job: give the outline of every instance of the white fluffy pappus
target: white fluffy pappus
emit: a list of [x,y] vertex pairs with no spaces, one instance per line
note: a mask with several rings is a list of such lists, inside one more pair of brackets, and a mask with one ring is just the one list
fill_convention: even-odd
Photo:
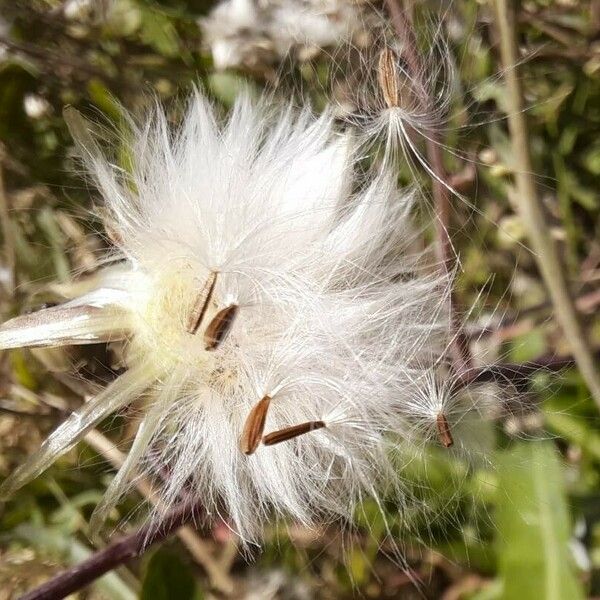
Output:
[[406,41],[398,42],[398,35],[382,25],[380,38],[367,49],[361,51],[360,73],[356,80],[360,82],[351,97],[356,113],[348,116],[348,120],[360,126],[366,146],[371,147],[373,143],[383,143],[385,161],[396,164],[399,159],[406,160],[416,173],[423,169],[431,176],[437,179],[422,148],[423,143],[439,145],[438,134],[449,127],[449,117],[453,103],[457,96],[458,81],[452,55],[441,29],[441,23],[427,22],[422,25],[428,33],[429,41],[425,48],[420,48],[411,30],[406,30]]
[[277,109],[242,94],[226,122],[218,119],[211,104],[198,92],[192,95],[180,127],[170,127],[161,109],[139,127],[131,121],[130,169],[102,155],[87,123],[71,113],[83,156],[106,202],[106,226],[117,246],[106,259],[97,289],[79,299],[12,320],[0,328],[0,347],[76,345],[125,338],[127,371],[62,423],[35,453],[5,481],[0,491],[4,498],[42,472],[104,418],[141,399],[144,415],[126,460],[94,513],[93,526],[97,528],[138,476],[147,475],[159,482],[161,503],[153,517],[157,519],[184,494],[198,496],[211,516],[223,511],[244,541],[258,541],[265,522],[273,516],[289,517],[309,525],[337,518],[350,519],[358,501],[391,489],[404,501],[400,475],[392,466],[387,451],[395,436],[406,440],[419,435],[419,424],[437,400],[428,400],[432,372],[447,346],[448,279],[425,273],[407,246],[413,235],[409,213],[413,196],[397,191],[394,174],[380,171],[368,180],[356,176],[353,136],[337,132],[330,112],[315,118],[308,110]]

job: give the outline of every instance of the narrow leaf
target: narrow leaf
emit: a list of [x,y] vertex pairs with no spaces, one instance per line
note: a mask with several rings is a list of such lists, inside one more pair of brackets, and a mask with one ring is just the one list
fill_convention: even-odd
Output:
[[499,486],[497,514],[499,571],[503,578],[503,600],[576,600],[584,597],[569,548],[571,527],[564,485],[562,468],[554,444],[539,441],[534,443],[520,443],[511,451],[502,453],[499,458]]

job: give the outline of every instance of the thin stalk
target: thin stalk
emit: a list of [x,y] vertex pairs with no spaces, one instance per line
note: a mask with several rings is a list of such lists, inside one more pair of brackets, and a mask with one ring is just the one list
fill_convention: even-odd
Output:
[[[500,341],[506,341],[529,332],[535,327],[539,326],[542,319],[546,320],[547,314],[553,307],[552,302],[546,301],[522,310],[517,314],[503,317],[499,322],[483,326],[475,324],[468,327],[466,334],[470,339],[479,339],[483,337],[492,337]],[[583,314],[592,314],[600,305],[600,288],[573,298],[578,311]]]
[[[225,594],[229,594],[234,590],[234,585],[226,570],[222,569],[218,560],[213,557],[209,544],[199,537],[193,527],[186,525],[179,529],[177,535],[193,558],[204,568],[214,588]],[[111,441],[98,431],[93,429],[83,439],[118,470],[125,463],[125,456]],[[135,479],[135,486],[142,495],[154,505],[160,505],[161,501],[159,496],[147,479],[139,477]]]
[[14,294],[17,282],[16,275],[16,252],[15,247],[14,224],[12,221],[10,212],[11,208],[9,198],[7,194],[4,181],[3,156],[2,150],[0,147],[0,217],[3,241],[4,258],[8,274],[7,281],[7,287],[10,294]]
[[557,319],[569,344],[578,367],[596,403],[600,408],[600,377],[586,332],[580,321],[574,302],[569,292],[567,280],[556,245],[552,239],[533,176],[533,168],[529,145],[529,136],[521,86],[517,68],[519,60],[516,32],[516,3],[512,0],[496,0],[497,21],[500,38],[501,53],[507,90],[508,122],[512,143],[514,162],[518,167],[514,175],[519,212],[527,229],[534,255],[553,304]]
[[558,357],[550,355],[546,355],[524,363],[500,363],[483,367],[472,368],[461,375],[454,384],[457,389],[473,384],[494,382],[500,384],[516,386],[529,383],[531,377],[537,374],[557,372],[576,366],[576,362],[572,356]]
[[152,545],[164,540],[173,534],[182,526],[198,519],[202,512],[201,504],[197,500],[183,503],[171,511],[160,526],[148,524],[136,531],[112,543],[79,564],[67,569],[35,589],[22,596],[19,600],[59,600],[85,587],[104,574],[130,560],[139,556]]
[[[430,130],[426,139],[426,155],[432,175],[432,194],[436,214],[435,227],[436,243],[435,247],[437,260],[447,274],[453,273],[455,266],[455,257],[449,232],[451,207],[449,176],[444,166],[442,148],[438,133],[434,130]],[[422,61],[408,16],[398,0],[385,0],[392,24],[397,36],[402,42],[403,51],[402,55],[410,69],[417,94],[426,111],[432,110],[432,100],[429,96],[426,84],[423,80],[424,72]],[[451,293],[450,304],[450,316],[452,335],[452,343],[450,348],[454,370],[458,374],[464,373],[471,368],[472,363],[467,338],[464,334],[458,313],[455,295]]]

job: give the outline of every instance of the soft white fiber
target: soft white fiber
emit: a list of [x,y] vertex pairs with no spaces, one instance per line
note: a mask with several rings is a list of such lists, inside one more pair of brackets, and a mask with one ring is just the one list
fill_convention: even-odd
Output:
[[[130,169],[101,153],[89,130],[81,134],[82,154],[107,206],[107,223],[117,247],[106,260],[125,259],[118,271],[108,264],[99,289],[75,304],[79,310],[114,316],[115,337],[127,336],[127,372],[60,426],[34,455],[4,483],[4,495],[25,484],[109,414],[143,397],[143,417],[127,460],[94,515],[96,527],[139,475],[152,476],[159,486],[161,502],[153,518],[157,518],[184,494],[197,495],[211,515],[223,513],[245,541],[258,541],[266,520],[285,515],[308,525],[341,517],[350,520],[357,501],[382,489],[396,493],[399,504],[404,501],[399,471],[388,460],[388,447],[395,439],[414,440],[435,421],[438,404],[431,382],[446,347],[448,280],[426,272],[410,248],[414,233],[409,214],[413,195],[396,189],[394,173],[380,170],[372,177],[358,176],[352,136],[338,132],[328,111],[316,118],[307,110],[277,109],[242,95],[224,123],[201,93],[193,94],[180,126],[172,129],[161,109],[139,126],[131,124]],[[30,318],[62,331],[62,336],[23,326],[21,337],[10,321],[0,332],[3,347],[107,340],[107,318],[70,319],[67,309],[41,311]],[[261,445],[251,456],[240,451],[240,435],[249,412],[266,395],[271,396],[264,434],[309,421],[324,421],[325,427],[272,446]],[[232,305],[240,306],[228,336],[212,351],[205,350],[205,330],[220,310]],[[213,295],[196,334],[185,328],[194,304],[211,272],[218,272]]]

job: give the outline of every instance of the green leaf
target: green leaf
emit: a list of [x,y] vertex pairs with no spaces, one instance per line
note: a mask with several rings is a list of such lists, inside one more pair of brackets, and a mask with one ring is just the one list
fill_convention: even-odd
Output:
[[[63,562],[70,565],[78,564],[92,556],[92,550],[77,540],[73,535],[62,530],[58,527],[45,527],[31,522],[21,524],[14,529],[14,537],[28,543],[44,556]],[[93,582],[92,586],[101,595],[112,600],[135,600],[136,595],[123,580],[117,572],[109,572]]]
[[151,10],[144,8],[142,11],[142,21],[140,33],[140,37],[143,42],[153,48],[156,52],[165,57],[172,58],[177,57],[180,52],[180,41],[175,27],[168,17],[162,13],[156,10]]
[[119,103],[102,81],[96,78],[91,78],[88,83],[87,87],[90,98],[94,103],[98,107],[109,117],[117,124],[122,117],[122,110]]
[[243,91],[248,92],[254,97],[258,95],[256,88],[251,82],[238,75],[231,72],[220,72],[210,74],[207,79],[208,86],[213,95],[225,106],[229,108],[234,104],[235,100]]
[[50,251],[52,258],[56,275],[59,281],[66,282],[70,280],[70,266],[66,254],[66,242],[65,237],[56,219],[56,213],[49,207],[45,207],[38,213],[37,218],[38,224],[40,228],[44,233],[50,245]]
[[600,175],[600,144],[596,144],[583,153],[582,160],[582,164],[588,171],[594,175]]
[[579,418],[564,411],[545,410],[544,413],[546,423],[551,431],[558,434],[566,440],[581,447],[585,453],[595,460],[600,462],[600,434],[592,428],[589,420]]
[[544,332],[538,328],[536,328],[528,332],[514,337],[508,345],[508,360],[518,363],[533,359],[544,354],[547,350],[547,346]]
[[179,600],[200,600],[202,595],[196,584],[196,581],[190,569],[173,550],[163,547],[154,552],[147,563],[139,600],[169,600],[175,598]]
[[498,457],[499,479],[499,489],[496,522],[498,530],[498,557],[500,574],[503,578],[503,600],[576,600],[584,597],[581,585],[577,578],[572,557],[569,552],[570,522],[565,493],[562,468],[554,445],[550,442],[538,441],[534,443],[521,442],[510,451],[502,452]]

